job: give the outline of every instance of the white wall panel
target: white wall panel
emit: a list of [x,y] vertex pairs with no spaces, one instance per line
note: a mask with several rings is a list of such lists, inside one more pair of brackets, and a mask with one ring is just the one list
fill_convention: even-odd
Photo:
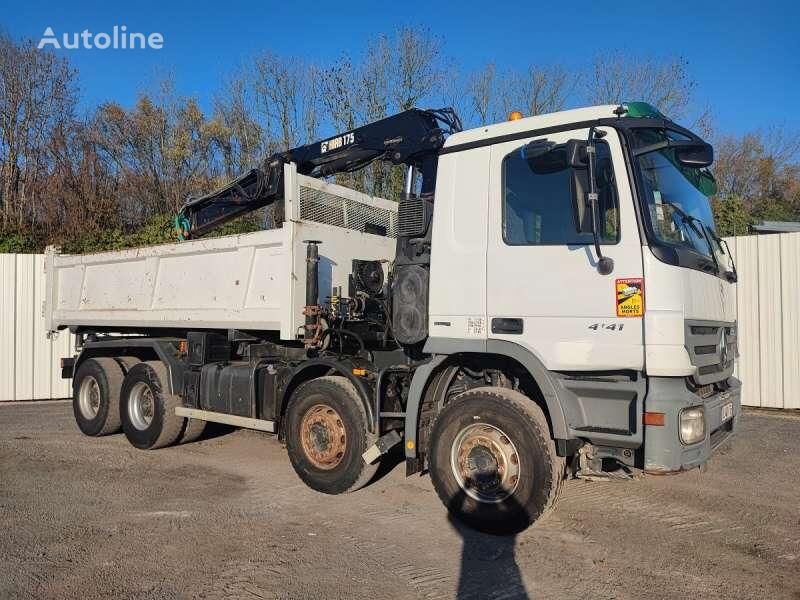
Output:
[[756,237],[758,244],[758,280],[760,367],[760,406],[779,408],[783,406],[782,348],[781,276],[780,237],[773,235],[765,235]]
[[69,397],[71,393],[70,381],[61,379],[60,358],[72,355],[74,339],[66,330],[52,340],[47,338],[42,310],[45,286],[44,255],[24,255],[0,254],[0,401],[51,399]]
[[13,400],[15,396],[15,305],[16,291],[16,255],[0,254],[0,401],[7,400]]
[[783,375],[783,408],[800,409],[800,234],[781,235],[781,260],[782,268],[781,279],[782,287]]
[[16,356],[15,365],[15,400],[34,398],[33,386],[34,380],[34,326],[35,316],[34,301],[34,269],[35,255],[17,255],[15,335],[16,339],[15,352]]
[[737,363],[737,375],[743,383],[743,403],[750,405],[760,406],[760,363],[758,359],[760,355],[759,323],[758,261],[759,260],[757,237],[739,237],[730,245],[736,248],[735,258],[739,275],[739,280],[736,286],[737,302],[738,340],[740,357]]
[[773,408],[800,409],[800,233],[789,233],[755,236],[743,236],[727,239],[735,258],[739,275],[737,286],[737,317],[739,328],[740,357],[737,362],[736,375],[743,381],[743,404]]
[[34,374],[33,381],[33,398],[51,398],[51,379],[49,375],[52,371],[51,352],[50,344],[47,339],[47,334],[42,316],[42,307],[44,299],[44,279],[42,275],[44,271],[44,255],[33,255],[33,268],[32,277],[34,289],[33,294],[33,306],[34,314],[32,320],[33,355],[32,362]]

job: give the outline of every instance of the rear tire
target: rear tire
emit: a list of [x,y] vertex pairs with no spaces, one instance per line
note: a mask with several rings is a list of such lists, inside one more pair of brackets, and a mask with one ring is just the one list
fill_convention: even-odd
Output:
[[526,528],[551,510],[560,492],[565,470],[564,458],[557,455],[544,413],[531,399],[512,389],[485,387],[467,391],[450,402],[437,417],[431,437],[430,472],[435,490],[452,515],[471,527],[487,533],[502,534],[516,533]]
[[179,437],[184,426],[184,418],[175,415],[175,408],[181,405],[180,397],[168,393],[168,371],[161,361],[148,361],[132,365],[123,382],[120,403],[120,409],[123,431],[132,445],[141,449],[157,449],[173,444]]
[[286,414],[286,440],[289,457],[298,476],[312,489],[329,494],[337,494],[355,491],[368,483],[378,469],[378,464],[366,464],[361,455],[377,440],[377,436],[368,432],[368,420],[364,406],[353,384],[344,377],[326,376],[304,383],[292,394]]
[[181,444],[190,443],[196,441],[204,433],[207,422],[202,420],[191,418],[186,418],[186,424],[178,442]]
[[78,369],[73,381],[73,410],[77,425],[84,434],[90,436],[100,436],[116,433],[120,430],[120,393],[124,375],[123,370],[113,358],[102,357],[85,360]]
[[114,358],[121,366],[125,374],[136,364],[142,361],[138,357],[126,355],[127,356],[118,356]]

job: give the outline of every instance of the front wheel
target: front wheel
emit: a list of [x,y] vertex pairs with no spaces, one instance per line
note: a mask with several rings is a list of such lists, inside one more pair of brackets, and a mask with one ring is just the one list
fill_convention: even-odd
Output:
[[292,394],[286,416],[286,441],[289,457],[298,476],[311,488],[324,493],[337,494],[354,491],[368,483],[378,468],[378,464],[366,464],[361,455],[375,442],[376,436],[368,432],[368,420],[364,406],[353,384],[343,377],[325,376],[304,383]]
[[450,402],[438,416],[431,435],[430,474],[437,493],[452,515],[474,528],[488,533],[503,534],[521,531],[545,514],[553,505],[559,493],[564,474],[564,459],[557,456],[544,413],[532,400],[518,392],[504,388],[485,387],[467,391]]

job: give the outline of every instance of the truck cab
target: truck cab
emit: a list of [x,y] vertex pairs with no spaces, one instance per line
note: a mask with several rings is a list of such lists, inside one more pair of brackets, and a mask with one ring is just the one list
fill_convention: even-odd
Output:
[[[730,254],[717,236],[708,198],[714,182],[706,167],[683,164],[675,157],[681,148],[668,143],[691,140],[692,134],[663,118],[654,108],[638,105],[636,116],[614,114],[618,106],[601,106],[515,120],[451,135],[442,148],[437,176],[431,260],[428,352],[435,354],[455,348],[480,354],[510,355],[548,375],[556,401],[548,400],[549,417],[556,437],[588,440],[593,446],[590,463],[610,457],[652,473],[672,473],[701,465],[734,428],[740,411],[740,384],[732,375],[736,353],[735,270]],[[589,226],[581,228],[576,196],[582,193],[584,165],[537,169],[525,152],[530,146],[550,142],[556,151],[573,140],[587,140],[592,126],[596,135],[599,240],[603,255],[614,263],[609,273],[600,272]]]

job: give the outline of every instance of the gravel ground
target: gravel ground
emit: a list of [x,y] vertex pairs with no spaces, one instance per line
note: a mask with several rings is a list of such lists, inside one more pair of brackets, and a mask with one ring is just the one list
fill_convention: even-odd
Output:
[[0,404],[0,598],[403,598],[716,598],[800,598],[800,458],[796,450],[800,434],[799,416],[747,411],[741,433],[717,453],[706,473],[694,472],[674,477],[648,477],[629,483],[568,482],[556,512],[515,538],[491,537],[468,531],[449,521],[426,476],[406,479],[400,464],[367,488],[352,495],[331,497],[313,492],[297,479],[279,442],[264,434],[242,430],[225,432],[193,444],[149,452],[135,450],[122,435],[91,439],[79,434],[68,402]]

